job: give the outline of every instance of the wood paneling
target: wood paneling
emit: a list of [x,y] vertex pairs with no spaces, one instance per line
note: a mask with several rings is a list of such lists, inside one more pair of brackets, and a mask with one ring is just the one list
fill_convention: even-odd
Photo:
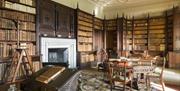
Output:
[[40,34],[47,34],[47,36],[52,36],[54,37],[58,35],[61,35],[61,37],[66,38],[68,38],[70,34],[71,38],[74,37],[75,33],[74,35],[74,24],[75,10],[71,8],[65,6],[51,1],[49,0],[41,0],[39,6],[40,6],[39,10],[40,12],[39,17],[40,15],[40,22],[39,20],[40,26]]
[[66,7],[62,5],[57,5],[56,8],[56,16],[57,14],[56,18],[57,22],[56,21],[57,25],[56,23],[57,26],[56,35],[62,35],[62,37],[68,37],[70,34],[73,38],[74,34],[74,16],[75,18],[74,14],[74,10],[70,8]]
[[173,36],[173,47],[174,51],[180,51],[180,10],[177,8],[176,7],[174,14],[174,16],[173,25],[174,23],[173,30],[174,28],[173,33],[174,33]]
[[40,18],[39,16],[40,20],[39,22],[40,24],[40,28],[39,26],[40,30],[40,34],[47,34],[49,36],[54,36],[55,30],[55,4],[49,0],[41,0],[40,3],[39,7],[40,5],[40,12],[39,10],[40,14],[39,13]]
[[172,68],[176,68],[180,69],[180,64],[179,66],[180,62],[180,53],[173,52],[169,52],[168,55],[169,67]]

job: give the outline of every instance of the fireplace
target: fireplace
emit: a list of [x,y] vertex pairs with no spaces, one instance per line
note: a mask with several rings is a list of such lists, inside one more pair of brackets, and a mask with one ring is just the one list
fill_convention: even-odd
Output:
[[76,68],[76,40],[74,39],[67,39],[57,38],[41,37],[41,50],[42,58],[42,62],[46,64],[61,64],[65,65],[69,68]]
[[68,63],[68,48],[49,48],[48,51],[48,62],[53,63]]

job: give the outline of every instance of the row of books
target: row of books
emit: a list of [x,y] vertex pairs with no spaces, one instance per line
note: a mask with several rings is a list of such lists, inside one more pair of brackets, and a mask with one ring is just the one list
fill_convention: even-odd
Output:
[[165,34],[149,34],[149,37],[152,38],[165,38]]
[[26,4],[26,5],[35,6],[36,4],[36,0],[19,0],[19,3]]
[[85,17],[91,20],[93,19],[93,16],[92,15],[81,12],[78,12],[78,16],[80,16]]
[[[16,22],[15,22],[11,20],[0,18],[0,28],[14,29],[17,29],[17,27],[16,24],[17,26]],[[29,22],[20,22],[19,28],[21,29],[19,30],[24,30],[35,31],[35,23]]]
[[128,34],[127,37],[128,38],[132,38],[132,35]]
[[128,44],[132,43],[132,40],[128,39],[127,38],[127,42]]
[[[12,44],[3,42],[0,42],[0,57],[11,57],[12,56],[14,52],[17,47],[17,45],[16,44]],[[33,43],[28,43],[27,46],[27,51],[29,55],[35,55],[35,51],[36,47]]]
[[143,27],[134,27],[134,30],[147,30],[147,27],[145,26],[141,26]]
[[82,21],[78,21],[78,24],[81,25],[88,26],[89,27],[93,27],[93,24],[88,22]]
[[149,29],[164,29],[166,27],[163,25],[159,26],[149,26]]
[[149,46],[149,50],[158,51],[156,50],[160,51],[164,51],[165,49],[165,45],[161,45],[159,46]]
[[88,43],[92,43],[92,36],[91,38],[83,37],[78,37],[78,42],[83,42]]
[[157,25],[165,25],[165,22],[163,21],[157,21],[159,22],[155,21],[157,22],[150,22],[149,26],[150,24],[150,26]]
[[136,39],[135,38],[134,43],[147,43],[147,40],[145,39]]
[[139,24],[134,24],[134,27],[147,27],[148,24],[146,23],[137,23]]
[[134,34],[147,34],[147,31],[134,31]]
[[35,22],[35,15],[24,13],[13,11],[4,10],[0,10],[0,17],[6,18],[8,19],[17,20],[26,21],[29,22],[27,21],[31,22]]
[[94,28],[99,30],[103,30],[103,28],[104,27],[100,26],[95,25]]
[[91,19],[85,18],[87,17],[78,16],[78,19],[82,21],[87,21],[85,22],[93,23],[93,20]]
[[159,30],[150,30],[149,33],[156,33],[156,34],[160,33],[164,33],[165,31],[161,29],[157,29]]
[[92,31],[93,31],[93,29],[89,27],[84,26],[80,26],[79,24],[78,28],[79,30]]
[[122,50],[132,50],[132,45],[127,45],[127,48],[125,49]]
[[157,44],[158,42],[158,44],[165,43],[165,39],[151,39],[150,38],[149,43],[153,44],[153,43]]
[[78,30],[78,35],[83,36],[92,37],[92,32],[79,31]]
[[78,44],[78,51],[83,52],[88,51],[92,51],[92,44]]
[[135,35],[134,38],[147,38],[147,35]]
[[82,54],[80,58],[82,60],[81,63],[91,62],[95,60],[94,55],[92,54]]
[[106,25],[109,26],[116,26],[117,24],[118,23],[114,20],[108,20],[107,22],[106,20]]
[[10,9],[11,9],[15,10],[29,13],[36,14],[36,9],[32,7],[27,6],[20,4],[7,1],[5,1],[4,4],[3,8],[4,7]]
[[129,35],[132,35],[132,31],[127,31],[128,36]]
[[103,22],[100,22],[94,21],[94,25],[99,26],[103,26]]
[[103,24],[103,20],[96,18],[93,20],[98,24]]
[[[18,39],[17,35],[17,31],[15,30],[0,30],[0,40],[9,41],[16,41]],[[19,35],[20,33],[19,39],[20,37],[20,41],[35,41],[36,40],[36,36],[35,32],[21,31],[20,31]]]
[[165,22],[165,18],[154,18],[153,20],[153,18],[148,21],[153,22]]
[[134,50],[147,50],[147,46],[139,45],[135,45],[134,48]]
[[117,28],[115,27],[106,27],[105,29],[109,31],[117,30]]
[[31,6],[35,6],[36,0],[5,0],[7,1],[16,2],[14,3],[19,3]]

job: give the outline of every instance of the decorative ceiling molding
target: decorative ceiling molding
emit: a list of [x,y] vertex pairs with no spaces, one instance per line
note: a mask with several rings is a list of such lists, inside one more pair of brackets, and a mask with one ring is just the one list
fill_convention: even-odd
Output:
[[133,6],[146,5],[150,5],[156,3],[160,3],[169,2],[180,1],[178,0],[87,0],[91,2],[92,2],[97,5],[100,6],[107,8],[110,7],[110,8],[113,7],[128,7],[131,6],[129,7]]

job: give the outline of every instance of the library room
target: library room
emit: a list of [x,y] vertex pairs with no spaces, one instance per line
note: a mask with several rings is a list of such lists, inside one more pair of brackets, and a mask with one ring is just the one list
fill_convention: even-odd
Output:
[[0,0],[0,91],[180,91],[180,0]]

